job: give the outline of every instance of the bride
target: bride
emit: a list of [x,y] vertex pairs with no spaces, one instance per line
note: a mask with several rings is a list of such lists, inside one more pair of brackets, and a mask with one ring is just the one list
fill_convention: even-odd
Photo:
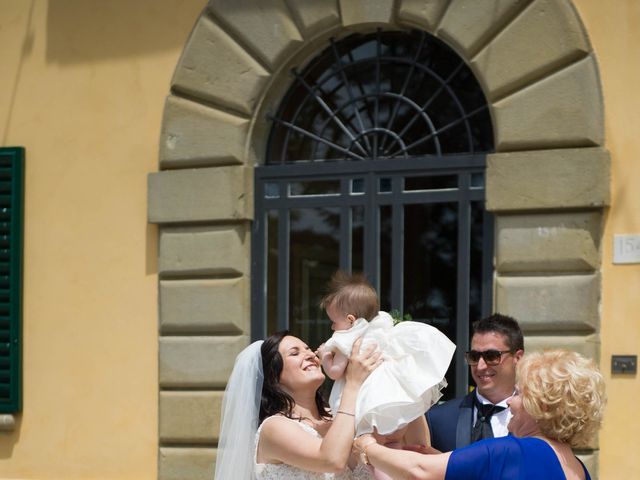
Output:
[[354,412],[358,390],[366,378],[382,361],[379,353],[370,348],[359,352],[360,341],[355,342],[346,372],[346,382],[338,410],[334,418],[330,416],[326,402],[322,399],[319,390],[325,378],[316,354],[301,340],[285,331],[274,334],[264,341],[254,342],[238,355],[223,399],[221,431],[216,463],[215,480],[266,480],[270,479],[291,480],[363,480],[371,478],[369,471],[363,464],[357,464],[351,453],[355,429]]

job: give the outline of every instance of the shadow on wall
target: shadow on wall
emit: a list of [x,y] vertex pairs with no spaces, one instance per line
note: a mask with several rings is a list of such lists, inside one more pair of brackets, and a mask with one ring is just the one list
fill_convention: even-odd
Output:
[[69,64],[104,59],[132,56],[172,49],[185,45],[187,40],[184,32],[190,32],[207,2],[202,0],[48,0],[46,61]]
[[14,414],[15,425],[12,431],[6,432],[0,431],[0,460],[5,459],[11,458],[13,453],[14,446],[19,443],[20,435],[21,431],[22,413]]

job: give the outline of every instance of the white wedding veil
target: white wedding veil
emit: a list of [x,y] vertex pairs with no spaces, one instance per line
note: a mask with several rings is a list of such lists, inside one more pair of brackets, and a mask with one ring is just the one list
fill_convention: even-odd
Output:
[[263,380],[264,376],[262,367],[261,348],[263,341],[261,340],[253,343],[243,350],[237,357],[223,397],[222,410],[222,417],[215,469],[214,480],[249,480],[253,479],[255,445],[255,436],[257,432]]

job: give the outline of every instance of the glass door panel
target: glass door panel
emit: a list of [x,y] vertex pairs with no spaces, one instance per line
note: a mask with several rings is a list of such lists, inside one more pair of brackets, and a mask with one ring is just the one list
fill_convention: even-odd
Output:
[[278,279],[278,262],[279,254],[278,231],[278,211],[270,210],[267,214],[266,227],[267,231],[266,260],[267,269],[266,302],[267,331],[273,332],[278,330],[278,313],[277,309],[278,305],[279,284]]
[[293,334],[303,339],[312,347],[316,347],[330,336],[330,325],[319,305],[328,281],[339,264],[340,238],[340,213],[338,208],[303,208],[305,209],[290,209],[290,257],[289,280],[290,291],[289,302],[289,327]]
[[433,325],[455,340],[457,273],[457,260],[458,216],[456,203],[441,203],[439,204],[428,204],[406,205],[404,209],[404,304],[404,313],[411,315],[412,319]]
[[352,271],[357,271],[362,272],[364,269],[364,253],[365,249],[364,226],[365,219],[363,206],[358,206],[351,209],[351,267]]

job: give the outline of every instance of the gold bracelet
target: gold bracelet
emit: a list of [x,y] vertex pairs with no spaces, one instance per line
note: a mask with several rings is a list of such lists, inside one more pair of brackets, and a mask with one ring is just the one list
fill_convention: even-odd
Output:
[[338,414],[343,414],[348,416],[355,417],[355,415],[351,413],[344,411],[339,410],[335,413]]
[[371,442],[364,446],[361,453],[361,457],[362,463],[363,463],[367,466],[372,466],[367,453],[367,448],[374,444],[377,444],[377,442]]

